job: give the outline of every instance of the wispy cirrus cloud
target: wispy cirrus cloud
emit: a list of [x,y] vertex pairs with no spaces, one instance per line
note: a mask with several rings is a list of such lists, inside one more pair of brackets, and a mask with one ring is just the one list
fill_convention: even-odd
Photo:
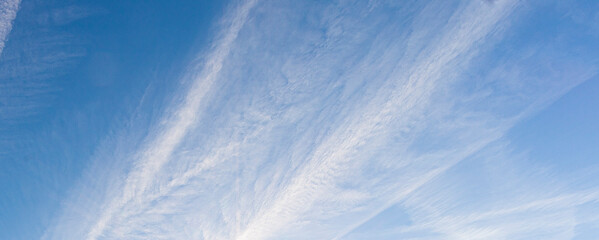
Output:
[[[382,92],[360,111],[356,111],[354,116],[349,117],[349,122],[341,126],[322,143],[306,161],[305,165],[280,194],[273,199],[270,207],[253,219],[239,239],[264,239],[280,230],[295,224],[301,216],[314,208],[317,201],[330,201],[327,193],[337,188],[358,170],[356,166],[365,166],[371,158],[357,159],[353,156],[360,153],[359,148],[370,145],[365,141],[375,138],[384,138],[386,134],[397,128],[416,128],[418,124],[414,122],[429,105],[435,88],[443,85],[445,71],[455,71],[450,62],[461,56],[467,56],[472,46],[485,37],[494,29],[495,24],[506,17],[516,2],[504,1],[500,7],[484,9],[481,5],[475,4],[458,9],[450,19],[449,24],[443,27],[445,31],[436,41],[423,49],[411,63],[400,67],[406,74],[399,74],[386,79]],[[356,195],[363,198],[338,199],[332,198],[337,202],[350,201],[349,206],[366,206],[375,199],[390,198],[386,201],[395,201],[393,196],[382,196],[381,193],[398,192],[397,199],[407,194],[462,158],[473,152],[497,135],[490,134],[491,139],[485,139],[480,146],[473,146],[473,149],[462,149],[453,153],[444,154],[445,158],[451,159],[451,155],[457,155],[454,159],[447,161],[447,165],[431,166],[421,172],[410,168],[412,174],[422,176],[412,178],[398,186],[387,186],[390,189],[378,189],[374,192],[363,189]],[[331,203],[327,208],[337,208]],[[397,165],[411,164],[408,161]],[[325,208],[324,212],[333,211]],[[400,187],[392,191],[392,187]],[[320,196],[326,196],[322,200]]]
[[[47,232],[45,238],[130,239],[269,239],[341,238],[389,207],[407,199],[449,169],[500,139],[513,124],[535,112],[596,73],[597,66],[590,63],[581,71],[563,70],[540,81],[513,61],[528,62],[527,56],[509,56],[495,67],[481,66],[472,59],[483,60],[502,41],[520,3],[515,1],[484,2],[435,1],[427,3],[416,1],[399,4],[383,1],[356,1],[306,4],[300,1],[267,2],[247,1],[235,6],[222,22],[223,29],[206,55],[188,71],[189,90],[177,93],[158,123],[149,131],[142,147],[118,150],[116,156],[133,165],[106,175],[111,187],[101,190],[81,185],[65,205],[66,211]],[[481,68],[489,75],[481,78],[467,77],[471,68]],[[469,89],[461,84],[477,82],[480,89]],[[100,151],[97,162],[114,156]],[[99,200],[91,200],[85,196],[101,192]],[[84,211],[91,206],[98,212]],[[67,227],[79,229],[69,233]]]
[[[571,239],[589,231],[588,227],[596,226],[599,222],[595,215],[599,194],[596,188],[576,189],[575,183],[570,180],[556,178],[552,170],[535,168],[526,156],[512,153],[506,143],[488,147],[470,157],[398,203],[389,211],[380,215],[401,215],[410,216],[393,226],[369,227],[360,229],[347,235],[345,239],[361,239],[365,237],[380,239],[518,239],[540,238],[553,239]],[[466,176],[463,172],[473,172]]]
[[143,199],[148,189],[152,183],[156,175],[161,169],[172,157],[173,152],[181,142],[196,120],[202,117],[201,113],[206,106],[207,99],[218,77],[224,61],[229,54],[231,47],[244,23],[249,13],[256,1],[252,0],[246,2],[235,11],[226,28],[207,57],[204,68],[195,77],[190,90],[186,95],[181,105],[172,113],[173,117],[167,116],[165,120],[167,121],[166,126],[158,132],[154,139],[150,140],[147,148],[139,154],[140,159],[136,163],[135,169],[128,175],[122,195],[110,203],[103,212],[88,234],[86,239],[96,239],[103,234],[107,226],[117,212],[123,211],[125,206],[133,200],[139,198]]
[[0,54],[1,54],[8,36],[12,28],[12,23],[15,18],[17,14],[20,3],[20,0],[9,0],[0,2]]

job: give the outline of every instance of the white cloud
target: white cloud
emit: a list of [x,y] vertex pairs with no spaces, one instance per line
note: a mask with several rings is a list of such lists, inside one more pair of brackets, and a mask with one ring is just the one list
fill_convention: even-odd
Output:
[[[502,62],[495,73],[483,79],[463,79],[462,73],[470,66],[473,58],[493,47],[510,23],[510,17],[519,2],[507,0],[487,4],[483,1],[414,3],[391,7],[366,1],[306,4],[301,1],[245,2],[223,21],[225,27],[199,69],[190,69],[191,88],[183,94],[181,103],[172,105],[163,117],[164,121],[153,128],[141,149],[117,149],[115,156],[101,151],[96,158],[132,158],[134,166],[123,178],[118,170],[104,177],[116,190],[100,194],[99,213],[65,213],[47,233],[46,238],[54,238],[67,228],[70,219],[82,220],[73,226],[89,239],[199,239],[340,238],[388,207],[407,197],[456,164],[498,139],[517,121],[536,111],[596,72],[591,71],[575,76],[571,82],[560,81],[558,76],[546,81],[556,83],[537,88],[533,79],[523,73],[513,78],[525,79],[521,86],[510,86],[509,91],[494,91],[491,86],[505,86],[503,68],[515,66]],[[65,209],[78,209],[91,204],[89,199],[76,196],[65,203]],[[480,85],[491,87],[471,92],[455,87],[465,81],[481,81]],[[478,109],[485,104],[494,104],[506,98],[517,99],[500,108]],[[100,190],[88,187],[75,189],[76,195],[95,194]],[[495,231],[474,228],[474,234],[491,236]],[[526,98],[512,98],[524,90],[528,90]]]
[[[381,91],[369,104],[352,116],[322,143],[308,159],[300,171],[282,191],[272,201],[267,209],[260,213],[249,223],[247,228],[237,239],[265,239],[290,226],[294,226],[302,215],[318,206],[313,206],[320,201],[329,201],[327,192],[334,191],[340,183],[340,179],[351,177],[356,169],[352,166],[366,165],[371,159],[357,159],[353,156],[359,154],[359,149],[367,145],[367,141],[374,138],[382,138],[394,128],[414,128],[414,122],[426,107],[430,107],[430,98],[436,87],[441,86],[447,71],[455,71],[451,63],[459,56],[467,56],[472,47],[487,36],[498,22],[508,15],[515,4],[510,1],[505,1],[492,8],[476,3],[459,10],[451,17],[441,36],[430,46],[422,50],[413,63],[404,65],[400,63],[397,73],[402,70],[407,74],[392,75],[387,81]],[[404,196],[462,158],[466,156],[497,136],[496,134],[488,136],[492,139],[481,139],[483,144],[443,155],[448,159],[455,158],[432,168],[424,170],[411,169],[415,178],[409,178],[399,186],[386,186],[391,189],[377,189],[389,193],[395,187],[400,196],[381,196],[383,192],[367,191],[366,197],[349,206],[353,207],[370,202],[375,198],[393,201]],[[342,202],[349,199],[337,199]],[[324,208],[320,211],[331,211]],[[410,164],[400,162],[399,165]]]
[[201,108],[205,106],[207,98],[220,72],[224,60],[230,52],[231,45],[237,36],[238,32],[243,25],[255,1],[248,1],[237,10],[223,34],[217,41],[206,61],[204,68],[196,78],[183,102],[173,114],[173,118],[167,117],[165,127],[159,131],[144,151],[139,154],[139,159],[135,168],[128,176],[121,196],[110,203],[103,211],[100,217],[88,234],[87,239],[97,239],[103,232],[114,216],[119,213],[126,204],[146,193],[148,187],[161,167],[170,160],[174,149],[178,146],[196,120],[201,117],[197,115],[202,112]]
[[[527,239],[533,238],[556,239],[571,239],[575,236],[576,228],[584,224],[599,223],[598,219],[586,216],[580,212],[584,205],[596,206],[599,201],[599,189],[591,189],[572,191],[561,181],[554,179],[548,173],[519,173],[514,175],[508,171],[515,166],[511,164],[505,167],[487,166],[486,170],[471,163],[481,160],[474,159],[469,163],[462,165],[460,170],[481,171],[479,176],[469,178],[481,183],[470,182],[468,186],[455,181],[457,171],[443,177],[416,192],[400,204],[409,214],[412,223],[406,226],[399,226],[381,230],[376,233],[369,232],[371,236],[386,239],[382,236],[390,236],[411,239],[431,239],[414,233],[424,232],[437,234],[433,239]],[[522,159],[512,156],[513,160],[507,161],[502,154],[487,159],[499,158],[481,165],[522,161]],[[501,182],[491,181],[489,175],[502,174]],[[468,195],[469,191],[475,191],[477,195]],[[358,234],[348,239],[360,238]]]
[[20,0],[9,0],[0,2],[0,55],[4,47],[9,34],[12,28],[12,23],[16,16],[20,4]]

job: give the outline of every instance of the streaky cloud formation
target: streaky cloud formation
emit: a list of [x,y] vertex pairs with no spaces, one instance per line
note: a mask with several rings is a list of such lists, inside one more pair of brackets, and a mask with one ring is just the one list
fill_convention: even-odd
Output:
[[[408,214],[412,217],[409,225],[404,222],[388,228],[376,230],[372,229],[349,234],[346,239],[362,239],[369,236],[378,239],[406,238],[411,239],[527,239],[533,237],[543,237],[549,239],[574,239],[580,225],[597,224],[597,218],[593,217],[594,211],[580,214],[577,209],[594,209],[597,205],[599,196],[596,187],[582,190],[573,190],[562,182],[547,180],[548,172],[522,174],[506,168],[502,163],[525,162],[522,156],[511,155],[504,144],[498,146],[488,147],[461,163],[445,175],[427,184],[393,207],[392,211],[382,214]],[[469,168],[481,171],[479,176],[464,177],[457,174]],[[502,182],[486,182],[489,176],[502,178]],[[480,197],[476,202],[468,199],[474,193]],[[463,181],[468,181],[469,185],[459,184]],[[487,159],[481,162],[481,158]]]
[[20,0],[8,0],[0,2],[0,55],[4,49],[5,43],[12,28],[12,23],[16,16],[20,4]]
[[219,74],[224,60],[230,51],[231,45],[235,39],[247,16],[255,1],[249,1],[240,7],[238,11],[230,21],[230,25],[223,35],[218,41],[212,52],[208,57],[205,67],[195,81],[181,106],[173,113],[174,119],[166,119],[167,125],[149,144],[148,149],[140,154],[140,159],[135,168],[128,176],[124,187],[122,197],[113,202],[105,209],[100,218],[88,234],[87,239],[96,239],[100,236],[115,213],[136,198],[144,198],[143,194],[147,191],[148,186],[162,166],[170,160],[173,151],[180,143],[183,139],[196,119],[202,116],[197,116],[198,112],[202,112],[201,108],[207,95],[210,91]]
[[[47,229],[42,239],[314,239],[503,239],[524,234],[528,237],[550,236],[554,239],[571,239],[573,225],[597,222],[592,218],[567,218],[573,208],[586,204],[596,204],[599,190],[594,187],[571,192],[564,186],[547,195],[521,183],[527,194],[506,190],[514,199],[506,197],[497,202],[479,197],[481,204],[469,208],[459,204],[469,200],[451,191],[463,186],[452,181],[479,159],[497,159],[495,163],[515,158],[505,146],[506,136],[512,127],[542,110],[572,89],[597,75],[599,62],[582,57],[562,60],[559,55],[568,50],[557,36],[538,45],[532,40],[514,40],[516,22],[530,11],[521,0],[489,1],[343,1],[321,2],[248,0],[233,2],[217,26],[219,30],[211,46],[193,62],[180,81],[182,88],[173,93],[152,127],[137,126],[134,118],[97,148],[90,167],[63,202],[62,210]],[[364,226],[396,208],[401,208],[411,223],[362,233]],[[488,189],[519,185],[516,180],[500,179],[481,188]],[[518,177],[523,182],[542,181],[552,176]],[[487,171],[500,175],[510,167],[492,167]],[[514,49],[507,52],[504,43]]]
[[[351,156],[359,153],[358,148],[368,144],[364,141],[375,137],[380,138],[392,127],[401,128],[410,128],[401,124],[411,123],[428,103],[435,87],[442,85],[437,83],[447,70],[451,71],[450,62],[460,55],[468,55],[468,50],[479,40],[489,34],[495,24],[509,14],[515,2],[505,1],[494,9],[482,9],[478,6],[466,6],[455,14],[460,17],[451,17],[443,35],[438,38],[437,44],[433,43],[422,51],[409,65],[401,68],[408,73],[404,76],[391,76],[383,86],[384,91],[391,89],[391,93],[383,93],[376,96],[386,96],[382,99],[375,98],[364,107],[364,111],[357,112],[346,125],[342,125],[335,131],[319,146],[315,150],[299,173],[274,201],[271,207],[250,223],[248,229],[238,239],[262,239],[270,236],[267,231],[276,231],[280,228],[291,225],[318,200],[320,196],[342,184],[338,179],[345,179],[357,170],[346,166],[350,164],[361,165]],[[398,196],[377,196],[377,192],[361,191],[359,196],[366,199],[350,199],[350,205],[366,205],[375,198],[391,198],[387,201],[393,202],[405,195],[473,151],[480,147],[475,145],[474,149],[466,149],[458,153],[444,155],[447,156],[457,155],[457,159],[447,161],[446,166],[437,166],[424,172],[422,176],[410,179],[399,186],[387,186],[396,188]],[[481,147],[488,140],[479,140]],[[378,189],[382,192],[393,192],[388,189]],[[392,126],[394,121],[398,121],[398,125]],[[338,199],[335,201],[343,201],[346,199]]]

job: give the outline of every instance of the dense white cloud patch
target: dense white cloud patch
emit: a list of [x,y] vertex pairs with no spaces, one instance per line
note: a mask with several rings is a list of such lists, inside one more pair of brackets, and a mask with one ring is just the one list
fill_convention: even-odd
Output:
[[[594,200],[596,191],[532,201],[527,205],[471,215],[455,221],[444,218],[428,218],[419,210],[427,202],[413,201],[436,179],[458,163],[498,141],[513,124],[536,111],[597,72],[593,64],[588,71],[556,71],[545,77],[526,72],[519,63],[538,55],[512,56],[483,67],[471,61],[491,52],[503,38],[520,4],[517,0],[500,1],[410,1],[399,4],[388,1],[343,1],[308,3],[301,1],[243,2],[233,8],[220,24],[223,29],[208,52],[188,74],[189,90],[179,92],[182,97],[167,108],[162,122],[153,127],[141,147],[100,150],[96,158],[119,157],[132,161],[132,167],[101,176],[111,185],[106,191],[82,184],[65,203],[65,211],[45,235],[46,239],[329,239],[348,237],[360,225],[399,202],[413,209],[415,225],[397,232],[425,229],[436,233],[465,228],[470,223],[538,208],[567,206],[579,195]],[[513,227],[505,224],[498,228],[447,233],[453,238],[487,237]],[[473,67],[485,69],[488,74],[479,78],[468,77],[465,73]],[[480,89],[468,89],[462,85],[475,81]],[[91,201],[86,195],[101,196]],[[129,138],[125,133],[118,141]],[[112,155],[102,151],[119,152]]]

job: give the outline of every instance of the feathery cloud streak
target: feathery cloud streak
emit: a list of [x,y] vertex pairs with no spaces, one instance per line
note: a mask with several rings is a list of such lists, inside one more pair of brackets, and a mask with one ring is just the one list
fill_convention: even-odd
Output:
[[[346,239],[361,239],[367,236],[379,239],[393,239],[397,238],[416,239],[522,239],[536,238],[557,239],[571,239],[576,237],[586,225],[596,226],[599,222],[595,216],[599,193],[596,188],[573,190],[572,184],[556,178],[549,171],[539,171],[523,168],[526,159],[521,156],[515,156],[507,151],[505,146],[487,148],[418,190],[396,205],[393,211],[385,214],[409,214],[411,223],[401,223],[394,226],[355,232],[348,235]],[[479,174],[464,176],[463,171],[475,171]],[[497,177],[500,181],[492,181]],[[476,195],[476,201],[471,200]]]
[[8,0],[0,2],[0,54],[1,54],[8,36],[12,28],[12,22],[16,16],[20,4],[20,0]]
[[[361,146],[366,145],[365,141],[374,137],[381,137],[390,128],[393,121],[397,121],[399,115],[402,123],[410,123],[422,108],[426,106],[434,88],[439,85],[436,81],[442,81],[443,71],[447,71],[447,65],[458,56],[464,54],[479,40],[484,38],[493,28],[496,23],[508,15],[515,2],[511,1],[505,1],[495,8],[480,9],[487,6],[473,3],[479,6],[467,6],[462,12],[458,12],[459,17],[450,19],[450,26],[444,26],[447,30],[437,43],[423,50],[421,55],[417,56],[415,64],[407,69],[406,81],[397,76],[391,76],[388,83],[390,87],[386,86],[382,89],[392,89],[392,92],[383,99],[373,99],[371,103],[364,108],[366,112],[358,112],[346,126],[341,126],[318,147],[291,183],[274,201],[271,207],[259,215],[249,224],[248,229],[237,239],[265,239],[274,231],[293,224],[295,220],[311,208],[318,198],[338,185],[338,178],[352,175],[352,168],[346,168],[350,164],[360,164],[351,161]],[[412,189],[426,182],[438,172],[431,168],[429,173],[425,173],[423,179],[415,179],[414,183],[402,184],[402,195],[408,193]],[[367,191],[366,196],[375,197],[377,193]],[[363,205],[370,200],[361,199]],[[450,160],[448,166],[454,163]]]
[[[165,121],[148,135],[147,146],[138,152],[133,149],[135,166],[124,179],[123,188],[111,196],[87,234],[88,239],[271,239],[340,238],[386,208],[405,198],[451,167],[498,139],[516,122],[595,73],[591,71],[574,77],[571,82],[561,81],[561,76],[554,76],[544,85],[525,75],[512,77],[522,80],[523,84],[511,86],[492,75],[482,79],[465,79],[462,74],[473,65],[470,60],[492,50],[510,24],[510,16],[518,6],[518,1],[496,1],[492,5],[480,0],[463,3],[457,1],[409,2],[399,6],[383,1],[344,1],[311,5],[297,1],[260,2],[251,1],[241,4],[227,22],[228,26],[217,40],[200,71],[188,73],[194,80],[180,105],[173,105],[164,117]],[[478,81],[482,84],[504,89],[483,95],[460,88],[465,81]],[[481,109],[477,103],[493,104],[507,98],[516,99],[499,108]],[[514,98],[526,90],[527,98]],[[77,191],[95,191],[83,188]]]
[[224,59],[230,52],[231,45],[237,36],[238,32],[243,25],[249,12],[256,1],[251,0],[243,4],[236,12],[227,29],[223,34],[222,38],[217,40],[217,44],[214,48],[209,56],[204,68],[193,84],[182,105],[174,114],[174,118],[167,125],[150,144],[144,152],[140,154],[140,159],[136,168],[128,175],[121,197],[110,203],[101,216],[88,235],[86,239],[96,239],[100,236],[115,213],[117,211],[121,210],[122,206],[146,191],[154,176],[166,162],[168,162],[174,149],[181,141],[193,123],[198,118],[197,114],[201,111],[200,107],[204,104],[205,98],[211,89],[222,67]]

